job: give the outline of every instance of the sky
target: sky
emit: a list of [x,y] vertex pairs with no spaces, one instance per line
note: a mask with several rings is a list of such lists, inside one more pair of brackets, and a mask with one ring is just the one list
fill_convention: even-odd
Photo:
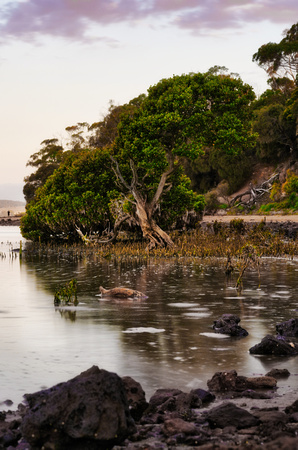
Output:
[[244,82],[250,84],[258,97],[267,87],[267,74],[251,58],[260,46],[269,42],[278,42],[282,39],[284,30],[290,28],[298,19],[298,0],[207,0],[0,0],[0,199],[23,200],[22,190],[24,177],[32,173],[33,168],[25,166],[30,156],[40,150],[40,143],[46,139],[56,138],[65,143],[65,128],[81,122],[98,122],[107,112],[111,100],[116,104],[123,104],[142,93],[163,78],[190,72],[205,72],[215,65],[228,67],[229,72],[238,73]]

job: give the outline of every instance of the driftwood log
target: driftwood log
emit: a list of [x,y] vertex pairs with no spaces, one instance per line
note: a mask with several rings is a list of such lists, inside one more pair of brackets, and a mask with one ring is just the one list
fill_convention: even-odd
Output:
[[147,296],[141,292],[136,290],[130,289],[131,288],[118,287],[111,289],[108,290],[100,286],[100,291],[103,297],[104,296],[118,298],[147,298]]
[[[259,185],[254,187],[250,182],[250,188],[242,193],[235,196],[231,201],[231,206],[235,205],[240,206],[240,205],[249,207],[255,204],[257,200],[265,194],[270,192],[275,181],[277,181],[279,177],[279,173],[275,173],[270,178]],[[248,197],[248,199],[244,200],[245,197]]]

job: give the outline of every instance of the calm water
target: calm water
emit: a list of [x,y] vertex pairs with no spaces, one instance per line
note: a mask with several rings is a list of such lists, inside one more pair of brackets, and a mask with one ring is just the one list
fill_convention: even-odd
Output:
[[[260,280],[256,271],[251,270],[244,275],[244,291],[239,296],[231,283],[227,285],[222,263],[162,261],[115,263],[110,261],[102,262],[86,260],[75,263],[63,257],[54,263],[42,258],[28,262],[9,250],[18,247],[21,238],[18,227],[0,227],[0,354],[1,358],[0,375],[0,403],[10,398],[16,407],[24,395],[72,378],[93,365],[117,373],[121,376],[128,375],[140,382],[149,398],[157,388],[176,387],[186,391],[196,387],[207,388],[206,382],[217,371],[234,369],[241,375],[263,374],[275,367],[289,369],[292,375],[288,380],[277,384],[285,391],[298,384],[298,358],[276,358],[256,357],[249,354],[249,348],[259,342],[267,334],[275,334],[275,324],[298,315],[298,261],[282,260],[266,260],[262,266]],[[249,331],[249,336],[239,340],[212,333],[212,324],[222,313],[235,313],[241,317],[241,325]],[[73,278],[78,280],[78,307],[55,309],[53,302],[55,288]],[[141,290],[149,296],[147,300],[103,300],[99,294],[99,285],[109,288],[121,285]]]

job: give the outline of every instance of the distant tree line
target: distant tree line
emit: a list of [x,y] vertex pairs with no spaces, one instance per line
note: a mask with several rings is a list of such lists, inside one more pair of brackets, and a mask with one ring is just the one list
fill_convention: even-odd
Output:
[[24,194],[27,202],[26,213],[22,220],[21,229],[24,238],[46,242],[64,240],[74,242],[80,239],[87,241],[96,238],[100,243],[116,240],[120,229],[132,230],[148,243],[149,248],[174,245],[168,231],[196,224],[205,206],[205,193],[220,183],[225,183],[228,193],[233,192],[243,184],[256,160],[276,163],[291,156],[295,158],[297,154],[298,112],[297,64],[298,48],[298,24],[294,24],[279,44],[264,44],[252,58],[267,71],[269,87],[257,100],[251,86],[244,83],[237,74],[230,74],[225,67],[215,66],[205,73],[192,73],[161,80],[144,94],[123,105],[110,104],[108,112],[102,121],[93,124],[81,123],[68,127],[69,139],[64,148],[57,139],[44,140],[39,151],[31,156],[28,163],[35,171],[25,179]]

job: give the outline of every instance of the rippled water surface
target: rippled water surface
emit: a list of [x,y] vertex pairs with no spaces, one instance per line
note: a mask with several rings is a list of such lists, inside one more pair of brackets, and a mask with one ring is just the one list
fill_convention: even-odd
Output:
[[[18,227],[0,227],[0,354],[1,358],[0,375],[0,403],[10,398],[16,406],[22,399],[23,394],[36,391],[70,379],[93,365],[117,373],[121,376],[128,375],[140,382],[149,398],[157,388],[176,387],[187,391],[196,387],[207,388],[206,382],[217,371],[236,369],[239,375],[264,374],[273,367],[288,368],[292,375],[287,381],[278,384],[285,390],[298,383],[298,358],[280,358],[256,357],[249,354],[249,348],[256,344],[267,334],[275,334],[275,324],[298,315],[298,262],[290,260],[267,260],[262,264],[259,277],[258,272],[252,269],[245,273],[243,293],[237,294],[233,280],[228,283],[225,277],[223,263],[198,261],[186,262],[171,259],[162,261],[152,260],[146,262],[130,261],[119,263],[108,261],[103,262],[86,260],[74,263],[62,255],[57,264],[40,257],[29,262],[11,249],[18,249],[21,238]],[[213,333],[212,324],[222,313],[234,313],[241,317],[240,325],[250,333],[245,339],[236,339]],[[53,301],[55,288],[73,278],[78,280],[78,307],[55,308]],[[145,292],[148,298],[144,300],[111,300],[100,298],[99,285],[106,287],[125,286]]]

